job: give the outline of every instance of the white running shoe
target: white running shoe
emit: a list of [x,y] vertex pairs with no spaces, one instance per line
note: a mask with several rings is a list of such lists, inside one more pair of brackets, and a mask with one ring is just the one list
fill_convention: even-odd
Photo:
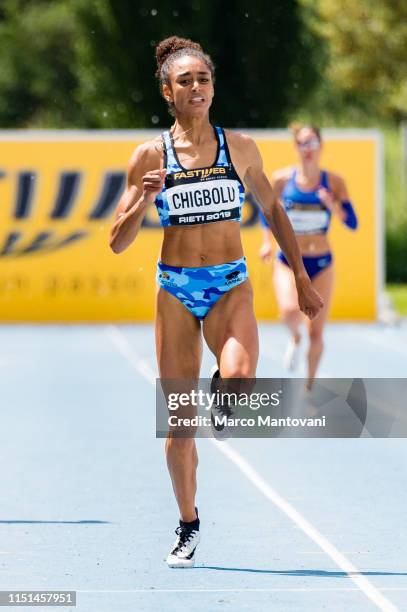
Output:
[[200,534],[199,530],[192,530],[179,526],[175,531],[177,538],[171,551],[166,560],[169,568],[184,568],[193,567],[195,563],[195,551],[200,539]]
[[300,341],[296,343],[291,336],[286,347],[286,349],[284,356],[284,366],[287,370],[292,371],[296,369],[298,365],[299,359],[299,353]]

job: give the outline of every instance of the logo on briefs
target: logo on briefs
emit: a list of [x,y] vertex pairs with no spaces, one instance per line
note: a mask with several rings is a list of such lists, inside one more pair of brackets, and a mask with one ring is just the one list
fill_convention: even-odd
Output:
[[241,273],[239,270],[235,270],[235,271],[229,273],[225,275],[226,280],[227,278],[226,284],[231,284],[236,282],[239,280]]
[[177,287],[176,283],[174,281],[166,271],[162,271],[159,275],[159,278],[162,284],[168,287]]

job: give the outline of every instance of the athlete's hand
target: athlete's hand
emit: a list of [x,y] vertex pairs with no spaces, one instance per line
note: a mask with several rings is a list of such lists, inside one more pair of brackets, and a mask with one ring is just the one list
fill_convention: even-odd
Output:
[[314,288],[308,276],[303,276],[300,278],[296,278],[296,284],[298,296],[299,309],[311,320],[315,318],[323,306],[324,302],[319,294]]
[[336,202],[335,198],[332,193],[322,186],[317,192],[318,197],[319,197],[328,210],[332,212],[333,213],[335,208]]
[[272,250],[272,246],[270,242],[264,242],[259,250],[259,255],[261,259],[262,259],[264,263],[270,263],[272,260],[272,256],[273,252]]
[[147,202],[153,203],[155,199],[158,195],[162,191],[165,179],[166,173],[166,169],[158,169],[156,170],[147,172],[142,178],[143,186],[143,199]]

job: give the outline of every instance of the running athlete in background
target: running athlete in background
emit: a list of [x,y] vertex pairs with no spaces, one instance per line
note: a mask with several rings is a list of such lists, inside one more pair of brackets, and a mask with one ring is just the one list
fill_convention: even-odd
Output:
[[[284,209],[279,205],[263,169],[257,146],[251,138],[210,124],[208,115],[214,93],[214,65],[198,43],[172,36],[161,42],[156,49],[160,89],[175,120],[170,130],[137,148],[129,163],[127,188],[119,203],[110,243],[114,253],[120,253],[130,245],[136,237],[149,204],[156,204],[164,235],[157,275],[156,348],[160,379],[197,380],[200,372],[202,352],[202,333],[209,347],[216,357],[221,379],[249,379],[255,377],[258,354],[258,335],[253,309],[253,297],[240,238],[241,209],[244,199],[243,179],[257,197],[276,238],[292,266],[300,309],[312,319],[322,307],[322,300],[314,289],[304,268],[294,234]],[[166,443],[167,462],[181,518],[176,542],[167,559],[169,567],[187,567],[194,564],[194,553],[199,540],[199,520],[195,504],[197,455],[194,437],[178,438],[170,430]]]
[[[307,362],[308,367],[306,389],[311,390],[323,349],[323,331],[329,309],[334,282],[333,258],[328,239],[328,232],[332,216],[336,216],[351,229],[357,229],[357,219],[349,197],[345,181],[338,175],[321,169],[319,163],[322,145],[320,132],[318,128],[311,126],[294,124],[292,129],[299,158],[298,167],[288,167],[274,172],[271,181],[275,196],[279,197],[284,206],[297,238],[305,268],[314,287],[323,298],[324,306],[316,317],[311,320],[306,320],[309,339]],[[282,251],[278,251],[275,261],[273,277],[277,301],[282,319],[289,329],[291,335],[284,358],[285,366],[290,370],[295,369],[298,361],[298,350],[301,339],[301,326],[303,318],[298,302],[294,275],[289,262]],[[265,217],[260,213],[260,219],[263,226],[264,241],[259,254],[265,262],[270,262],[272,257],[272,235]]]

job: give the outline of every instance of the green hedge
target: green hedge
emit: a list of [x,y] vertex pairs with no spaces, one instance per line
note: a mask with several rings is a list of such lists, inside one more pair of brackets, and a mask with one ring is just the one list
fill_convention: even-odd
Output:
[[402,162],[401,137],[401,132],[398,127],[384,128],[385,148],[385,211],[386,233],[386,280],[390,283],[407,283],[407,204],[404,191],[404,182]]
[[389,294],[391,298],[393,305],[395,309],[399,314],[403,316],[407,316],[407,285],[397,284],[391,284],[386,286],[386,290]]
[[407,223],[403,223],[398,227],[388,227],[386,233],[386,280],[390,283],[407,283]]

